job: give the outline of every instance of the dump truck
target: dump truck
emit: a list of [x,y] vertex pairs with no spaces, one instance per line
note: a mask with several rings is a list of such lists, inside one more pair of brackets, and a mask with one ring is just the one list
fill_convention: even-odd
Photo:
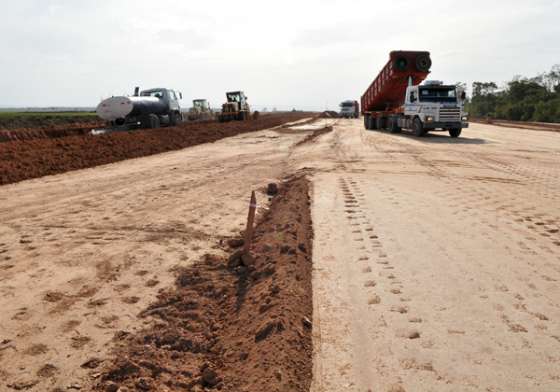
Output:
[[428,132],[440,130],[448,131],[451,137],[459,137],[463,128],[468,128],[468,115],[464,112],[465,91],[455,85],[447,85],[439,81],[431,81],[421,84],[429,76],[432,63],[430,53],[426,51],[392,51],[389,60],[365,92],[361,98],[362,113],[364,117],[364,125],[367,130],[376,130],[385,129],[396,134],[403,129],[411,129],[416,136],[425,136]]
[[225,122],[235,120],[240,121],[244,121],[250,119],[250,108],[247,102],[247,98],[243,91],[235,91],[231,92],[227,92],[226,95],[227,100],[222,106],[222,111],[218,115],[218,120],[221,122]]
[[207,100],[205,99],[193,99],[193,106],[189,110],[187,117],[189,121],[209,120],[213,119],[213,112]]
[[347,101],[343,101],[340,105],[340,112],[339,117],[344,118],[359,118],[360,113],[359,104],[357,101],[353,100],[345,100]]
[[96,110],[98,116],[108,122],[110,130],[126,130],[138,128],[143,128],[148,129],[163,126],[174,126],[183,121],[181,108],[179,100],[182,99],[182,94],[171,89],[165,88],[155,88],[141,91],[137,86],[132,96],[116,96],[103,100],[98,106]]

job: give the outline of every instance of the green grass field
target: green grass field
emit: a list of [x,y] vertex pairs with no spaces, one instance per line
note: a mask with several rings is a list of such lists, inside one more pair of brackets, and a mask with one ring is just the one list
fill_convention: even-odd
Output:
[[69,117],[87,117],[96,116],[96,112],[20,112],[4,111],[0,111],[0,119],[13,118],[20,118],[31,117],[35,118],[40,117],[51,118],[56,117],[60,118]]
[[88,123],[100,121],[95,112],[26,112],[4,111],[0,111],[0,129],[9,129],[27,128],[25,129],[34,128],[54,127],[63,126],[72,126],[72,124],[77,124],[86,122]]

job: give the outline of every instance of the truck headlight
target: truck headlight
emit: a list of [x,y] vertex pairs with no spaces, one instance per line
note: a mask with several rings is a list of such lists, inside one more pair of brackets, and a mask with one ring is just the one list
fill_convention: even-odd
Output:
[[468,116],[462,116],[461,120],[466,122],[467,120],[468,122]]
[[426,118],[426,122],[432,122],[434,121],[434,117],[432,116],[427,116]]

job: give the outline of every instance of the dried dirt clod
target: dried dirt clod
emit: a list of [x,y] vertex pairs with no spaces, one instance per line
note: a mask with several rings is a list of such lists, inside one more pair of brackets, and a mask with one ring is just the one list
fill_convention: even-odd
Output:
[[111,382],[107,382],[105,388],[105,392],[118,392],[119,388],[119,385],[115,383]]
[[80,365],[80,367],[90,369],[95,369],[99,367],[99,366],[103,361],[103,360],[96,358],[90,358],[85,362]]
[[268,323],[256,333],[255,338],[255,342],[259,342],[268,338],[272,333],[277,332],[281,332],[284,328],[284,327],[281,321],[277,321],[279,322],[270,322]]
[[202,386],[212,388],[216,387],[220,382],[221,380],[218,376],[217,372],[211,368],[209,367],[205,367],[202,371],[200,381]]
[[267,187],[267,195],[270,196],[275,196],[277,195],[279,191],[278,186],[276,183],[269,183]]
[[229,239],[227,242],[228,246],[233,249],[236,249],[242,247],[244,244],[244,239],[238,238],[234,238],[236,239]]

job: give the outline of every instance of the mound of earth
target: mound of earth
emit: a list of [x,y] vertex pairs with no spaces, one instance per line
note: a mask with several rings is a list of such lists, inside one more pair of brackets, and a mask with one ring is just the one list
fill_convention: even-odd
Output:
[[101,373],[96,388],[101,391],[116,390],[123,387],[129,390],[203,391],[208,390],[237,391],[309,391],[312,374],[312,301],[311,272],[312,229],[308,183],[305,178],[294,178],[281,186],[268,211],[257,226],[251,250],[254,262],[250,268],[234,262],[235,256],[229,260],[211,255],[180,272],[175,287],[160,293],[158,301],[142,312],[141,317],[152,317],[151,327],[137,333],[119,332],[115,337],[114,359]]
[[289,122],[309,117],[307,113],[286,113],[263,116],[255,120],[240,122],[218,123],[186,123],[176,127],[153,130],[141,130],[126,132],[118,132],[96,136],[83,134],[57,138],[43,138],[27,140],[17,140],[0,143],[0,185],[17,182],[23,180],[106,164],[128,159],[151,155],[215,141],[242,133],[271,128]]

